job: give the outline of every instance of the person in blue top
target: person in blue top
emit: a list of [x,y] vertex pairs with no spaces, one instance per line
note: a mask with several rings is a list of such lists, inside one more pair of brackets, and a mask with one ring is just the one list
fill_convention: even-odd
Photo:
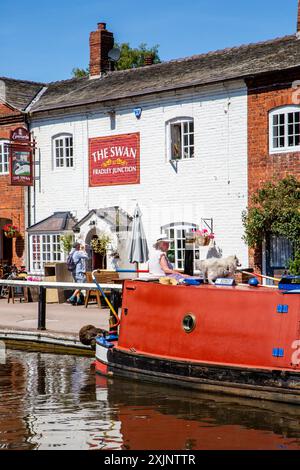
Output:
[[[74,270],[72,271],[72,275],[75,282],[82,283],[86,282],[86,260],[88,259],[88,255],[85,250],[84,246],[82,246],[79,242],[75,242],[72,249],[70,253],[72,256],[75,266]],[[83,295],[80,290],[81,289],[76,289],[72,295],[67,301],[73,305],[83,305]]]

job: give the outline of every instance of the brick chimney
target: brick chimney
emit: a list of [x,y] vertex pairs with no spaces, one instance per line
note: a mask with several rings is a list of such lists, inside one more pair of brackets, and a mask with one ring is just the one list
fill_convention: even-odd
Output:
[[98,23],[98,27],[97,31],[91,32],[90,35],[90,78],[97,78],[107,71],[112,70],[113,64],[109,62],[108,56],[108,52],[113,48],[114,44],[114,40],[113,33],[106,30],[106,23],[100,22],[102,23]]
[[149,54],[145,56],[144,63],[145,66],[153,65],[154,61],[154,56],[153,54]]
[[297,24],[297,34],[299,37],[300,33],[300,0],[298,0],[298,9]]

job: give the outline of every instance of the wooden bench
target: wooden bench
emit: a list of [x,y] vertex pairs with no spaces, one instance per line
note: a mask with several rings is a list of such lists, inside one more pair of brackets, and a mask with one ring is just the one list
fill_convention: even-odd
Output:
[[[118,280],[119,278],[119,274],[114,271],[113,271],[104,270],[99,273],[95,273],[95,277],[97,281],[100,285],[101,287],[101,284],[106,284],[113,283],[114,280]],[[88,290],[86,294],[85,303],[85,307],[86,309],[91,299],[96,299],[99,308],[101,308],[101,292],[97,289],[93,290]],[[86,276],[86,281],[89,283],[93,283],[92,273],[87,271]],[[108,290],[104,290],[105,295],[110,293],[110,291]]]

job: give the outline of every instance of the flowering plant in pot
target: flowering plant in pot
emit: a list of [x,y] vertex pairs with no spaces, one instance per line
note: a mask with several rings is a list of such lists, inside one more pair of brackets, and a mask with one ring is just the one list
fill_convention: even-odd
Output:
[[92,239],[91,244],[90,242],[91,247],[95,253],[105,255],[109,245],[111,242],[111,237],[107,234],[105,232],[101,232],[97,237],[97,238]]
[[6,224],[3,228],[4,233],[7,238],[14,238],[20,235],[18,227],[12,224]]
[[103,231],[102,230],[98,236],[91,240],[91,241],[90,245],[94,253],[102,256],[102,262],[101,260],[102,268],[103,270],[105,263],[105,259],[107,252],[109,246],[112,240],[111,239],[110,235],[109,235]]
[[196,230],[195,233],[195,241],[196,245],[201,246],[205,246],[209,245],[210,241],[214,239],[215,237],[213,233],[209,233],[207,229],[204,229],[200,230]]

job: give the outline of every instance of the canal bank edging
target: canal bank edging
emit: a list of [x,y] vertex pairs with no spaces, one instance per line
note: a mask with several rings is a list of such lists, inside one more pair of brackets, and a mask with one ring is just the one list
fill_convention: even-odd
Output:
[[63,335],[59,334],[33,331],[5,329],[0,329],[0,340],[4,342],[6,346],[11,348],[47,352],[53,352],[71,354],[76,354],[84,356],[94,356],[94,351],[88,346],[83,345],[75,335]]
[[[73,290],[77,289],[86,290],[95,290],[95,284],[93,283],[56,282],[50,281],[30,281],[8,280],[0,280],[0,285],[15,287],[18,286],[23,288],[28,287],[39,287],[39,296],[37,316],[37,330],[42,332],[46,330],[46,289],[48,288],[52,289]],[[112,298],[110,308],[113,307],[117,312],[120,304],[120,297],[119,293],[123,288],[122,284],[102,284],[102,289],[110,290]],[[97,287],[101,287],[98,284]]]

